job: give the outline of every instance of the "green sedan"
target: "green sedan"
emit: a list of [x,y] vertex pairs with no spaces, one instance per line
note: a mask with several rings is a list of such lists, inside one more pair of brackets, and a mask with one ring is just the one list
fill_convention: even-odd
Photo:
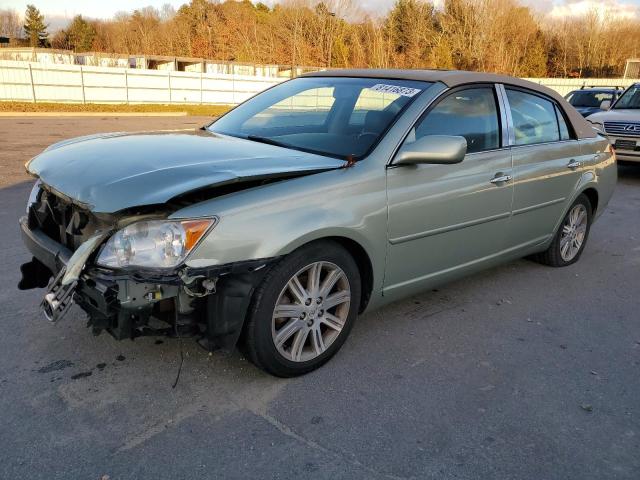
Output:
[[591,226],[605,208],[616,186],[616,157],[607,140],[559,95],[545,87],[507,76],[455,71],[343,70],[312,73],[280,84],[250,99],[201,130],[102,134],[58,142],[28,162],[27,169],[37,179],[20,226],[32,260],[22,266],[21,289],[46,288],[41,307],[49,320],[58,322],[75,302],[86,314],[94,334],[107,331],[118,340],[146,335],[193,336],[208,350],[241,347],[256,365],[277,376],[295,376],[320,367],[342,347],[359,314],[482,269],[526,256],[553,267],[569,266],[582,256]]

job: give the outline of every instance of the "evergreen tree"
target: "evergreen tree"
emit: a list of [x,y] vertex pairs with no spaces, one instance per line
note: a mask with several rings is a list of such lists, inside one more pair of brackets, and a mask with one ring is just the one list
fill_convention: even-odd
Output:
[[48,37],[47,28],[49,27],[44,22],[44,17],[38,9],[33,5],[29,4],[25,13],[25,22],[23,27],[25,34],[29,41],[31,47],[41,47],[46,46]]
[[78,52],[89,51],[93,48],[93,42],[96,35],[96,31],[92,24],[83,19],[81,15],[77,15],[72,21],[67,30],[69,38],[69,43],[72,49]]

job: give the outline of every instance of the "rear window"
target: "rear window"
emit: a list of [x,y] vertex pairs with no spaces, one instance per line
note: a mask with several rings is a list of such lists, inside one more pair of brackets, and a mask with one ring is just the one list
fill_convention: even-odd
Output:
[[550,101],[536,95],[530,94],[521,91],[506,89],[507,95],[510,106],[515,133],[515,145],[524,145],[551,142],[560,140],[560,132],[554,104]]

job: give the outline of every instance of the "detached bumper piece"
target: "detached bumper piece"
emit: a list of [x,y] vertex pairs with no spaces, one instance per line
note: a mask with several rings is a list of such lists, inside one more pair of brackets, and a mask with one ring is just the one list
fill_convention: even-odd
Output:
[[24,217],[20,222],[24,242],[34,257],[32,261],[21,266],[22,278],[18,288],[25,289],[49,287],[42,304],[45,315],[52,321],[60,320],[74,302],[88,314],[88,325],[96,336],[105,330],[117,339],[133,339],[140,336],[160,336],[199,337],[201,345],[209,350],[233,348],[241,333],[253,292],[277,258],[261,259],[197,269],[185,267],[170,273],[155,271],[133,270],[129,272],[119,272],[88,265],[76,281],[63,286],[62,279],[73,252],[47,235],[40,229],[31,227]]
[[55,322],[62,318],[67,312],[73,303],[73,297],[77,282],[73,282],[66,285],[62,284],[62,279],[67,269],[63,268],[52,282],[42,301],[41,306],[45,316],[50,322]]

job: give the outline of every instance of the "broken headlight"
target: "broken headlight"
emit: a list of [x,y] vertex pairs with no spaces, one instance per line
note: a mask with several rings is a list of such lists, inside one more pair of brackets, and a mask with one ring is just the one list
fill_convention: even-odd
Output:
[[112,268],[123,268],[133,266],[151,268],[170,268],[178,266],[215,223],[215,219],[196,219],[181,221],[143,221],[134,223],[120,230],[110,237],[100,252],[96,262],[99,265]]

